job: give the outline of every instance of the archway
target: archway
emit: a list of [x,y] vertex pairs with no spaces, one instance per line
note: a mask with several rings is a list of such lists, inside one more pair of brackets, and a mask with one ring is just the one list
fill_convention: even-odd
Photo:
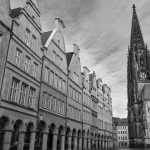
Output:
[[4,129],[6,124],[8,120],[9,119],[5,116],[2,116],[0,119],[0,150],[2,150],[3,146],[2,148],[4,141],[4,137],[5,133]]
[[82,131],[78,130],[77,137],[77,149],[79,149],[80,148],[80,144],[81,132]]
[[100,143],[100,134],[98,134],[98,149],[100,149],[101,148]]
[[75,147],[75,143],[74,143],[76,136],[76,129],[73,129],[72,134],[71,145],[71,149],[73,150]]
[[88,129],[87,134],[87,149],[91,148],[89,146],[90,133]]
[[51,124],[50,129],[49,127],[49,131],[47,143],[47,150],[52,150],[53,139],[53,135],[56,128],[55,124]]
[[43,136],[43,131],[46,126],[45,122],[44,121],[40,121],[37,128],[36,138],[35,145],[35,149],[38,150],[42,150],[42,146]]
[[91,133],[91,149],[93,149],[93,133]]
[[104,143],[103,145],[104,141],[104,138],[102,134],[101,139],[101,148],[104,148]]
[[106,134],[104,137],[104,148],[108,148],[106,146]]
[[61,142],[64,130],[64,127],[62,126],[60,126],[58,130],[58,134],[57,145],[57,150],[61,150]]
[[84,147],[85,135],[85,134],[86,133],[84,129],[82,132],[82,150]]
[[65,135],[65,150],[68,150],[68,146],[69,142],[68,139],[70,135],[69,136],[70,132],[70,128],[68,127],[67,127]]
[[17,150],[17,148],[19,140],[19,131],[23,123],[21,120],[17,120],[14,124],[12,133],[10,146],[10,150]]
[[98,148],[97,147],[97,134],[95,132],[94,139],[94,149]]
[[30,122],[27,124],[26,131],[24,139],[24,150],[29,150],[30,143],[32,130],[33,130],[33,124],[34,123]]

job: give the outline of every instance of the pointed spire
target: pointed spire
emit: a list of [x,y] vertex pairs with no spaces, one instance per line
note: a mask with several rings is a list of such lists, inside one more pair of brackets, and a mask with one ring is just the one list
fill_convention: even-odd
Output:
[[144,46],[144,42],[141,30],[139,23],[138,16],[137,18],[136,8],[134,4],[133,5],[132,9],[133,7],[132,25],[131,34],[130,48],[133,48],[134,44],[135,45],[141,44],[143,48]]

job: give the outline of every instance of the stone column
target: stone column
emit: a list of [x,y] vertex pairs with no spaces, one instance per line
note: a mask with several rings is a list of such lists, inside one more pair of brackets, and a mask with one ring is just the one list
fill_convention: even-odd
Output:
[[57,150],[57,141],[58,137],[58,133],[57,130],[54,134],[53,132],[53,137],[52,146],[52,150]]
[[105,142],[103,138],[102,144],[102,148],[105,148]]
[[10,149],[10,145],[11,141],[12,130],[5,130],[4,133],[4,137],[3,148],[1,149],[5,150],[9,150]]
[[98,149],[98,137],[96,137],[96,149]]
[[61,150],[64,150],[65,146],[65,135],[61,135]]
[[82,150],[82,137],[80,137],[79,140],[79,150]]
[[47,150],[47,142],[48,136],[48,132],[44,132],[43,135],[42,148],[42,150]]
[[74,136],[74,150],[77,150],[77,136]]
[[19,137],[18,141],[17,150],[23,150],[24,144],[25,131],[21,130],[20,132],[19,130]]
[[89,149],[91,149],[91,138],[89,136],[88,141],[88,145],[89,143],[88,148]]
[[107,139],[105,142],[105,147],[107,150]]
[[72,134],[68,135],[68,150],[71,150],[71,144],[72,136],[71,135]]
[[87,137],[85,135],[83,143],[83,149],[87,149],[87,144],[86,140],[87,142]]
[[36,131],[32,131],[31,136],[29,148],[29,150],[34,150],[35,140]]

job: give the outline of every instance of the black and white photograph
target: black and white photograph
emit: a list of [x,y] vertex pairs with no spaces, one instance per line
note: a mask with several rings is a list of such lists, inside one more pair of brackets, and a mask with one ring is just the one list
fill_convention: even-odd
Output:
[[150,0],[0,0],[0,150],[144,150],[150,150]]

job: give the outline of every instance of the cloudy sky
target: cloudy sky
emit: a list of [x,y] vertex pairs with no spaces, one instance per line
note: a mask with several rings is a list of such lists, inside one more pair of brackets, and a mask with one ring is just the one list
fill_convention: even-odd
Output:
[[40,8],[41,14],[41,22],[43,31],[53,30],[54,24],[54,18],[59,17],[64,21],[66,27],[64,31],[64,35],[66,43],[66,48],[68,52],[73,50],[72,44],[76,43],[80,49],[80,54],[82,66],[87,66],[91,71],[95,70],[98,77],[102,78],[104,83],[108,84],[112,88],[113,111],[113,116],[123,117],[127,117],[127,92],[126,88],[127,84],[127,51],[130,39],[132,12],[132,8],[133,2],[136,6],[137,12],[142,30],[145,42],[150,48],[150,0],[38,0]]

